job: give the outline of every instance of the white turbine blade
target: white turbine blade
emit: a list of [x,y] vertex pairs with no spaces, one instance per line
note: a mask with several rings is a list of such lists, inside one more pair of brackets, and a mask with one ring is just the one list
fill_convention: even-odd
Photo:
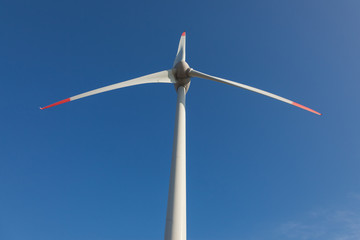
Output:
[[186,39],[186,34],[187,33],[183,32],[180,39],[177,53],[173,66],[174,67],[177,63],[181,61],[185,61],[185,53],[186,47],[185,49]]
[[316,114],[321,115],[323,114],[297,103],[290,100],[271,93],[246,85],[228,80],[212,76],[199,72],[195,70],[191,69],[192,70],[188,74],[192,77],[197,77],[214,81],[227,84],[233,86],[241,88],[248,90],[267,96],[281,101],[298,107]]
[[144,76],[126,81],[114,84],[100,88],[80,94],[60,101],[39,109],[44,109],[48,108],[64,103],[82,98],[93,95],[109,91],[121,88],[123,88],[136,85],[152,83],[175,83],[175,79],[172,73],[172,70],[167,70]]

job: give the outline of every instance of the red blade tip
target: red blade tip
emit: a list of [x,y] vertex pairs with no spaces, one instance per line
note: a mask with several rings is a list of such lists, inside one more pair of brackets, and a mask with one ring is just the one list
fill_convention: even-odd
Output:
[[309,111],[318,115],[322,115],[322,114],[316,111],[302,105],[295,102],[292,102],[292,105],[296,106],[305,110]]
[[58,105],[71,101],[70,98],[69,98],[62,100],[47,106],[42,108],[40,107],[41,110],[45,109]]
[[186,36],[186,32],[183,32],[181,36]]

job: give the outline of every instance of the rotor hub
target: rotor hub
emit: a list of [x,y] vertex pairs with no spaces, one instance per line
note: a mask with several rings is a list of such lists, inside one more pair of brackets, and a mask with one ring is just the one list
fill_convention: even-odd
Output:
[[175,77],[176,82],[175,85],[175,89],[177,90],[179,86],[183,86],[185,88],[186,92],[188,91],[190,83],[190,78],[189,73],[191,69],[188,64],[184,61],[181,61],[177,63],[172,70],[173,73]]

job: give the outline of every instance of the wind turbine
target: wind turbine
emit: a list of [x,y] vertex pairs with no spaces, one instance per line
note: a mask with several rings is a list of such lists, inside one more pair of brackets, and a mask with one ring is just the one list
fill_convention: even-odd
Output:
[[143,84],[154,83],[167,83],[174,84],[177,95],[177,103],[172,157],[168,198],[165,232],[165,240],[186,240],[186,128],[185,97],[190,85],[190,79],[196,77],[223,83],[255,92],[301,108],[316,114],[321,115],[320,113],[290,100],[268,92],[243,84],[205,74],[190,68],[185,59],[185,51],[186,35],[184,31],[181,36],[175,60],[172,69],[166,70],[126,81],[117,83],[80,94],[57,102],[39,109],[46,109],[61,104],[97,94],[121,88]]

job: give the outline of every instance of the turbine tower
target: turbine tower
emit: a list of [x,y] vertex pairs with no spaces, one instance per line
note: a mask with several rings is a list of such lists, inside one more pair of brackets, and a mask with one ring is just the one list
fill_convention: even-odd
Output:
[[316,114],[321,115],[320,113],[309,108],[287,99],[279,96],[250,86],[224,79],[205,74],[190,68],[186,61],[185,52],[186,35],[184,31],[181,36],[175,60],[172,69],[167,70],[110,85],[70,97],[39,109],[46,109],[57,105],[89,96],[121,88],[143,84],[154,83],[169,83],[174,84],[177,95],[176,113],[171,167],[166,220],[165,233],[165,240],[186,240],[186,117],[185,104],[186,94],[189,89],[191,78],[196,77],[223,83],[255,92],[301,108]]

